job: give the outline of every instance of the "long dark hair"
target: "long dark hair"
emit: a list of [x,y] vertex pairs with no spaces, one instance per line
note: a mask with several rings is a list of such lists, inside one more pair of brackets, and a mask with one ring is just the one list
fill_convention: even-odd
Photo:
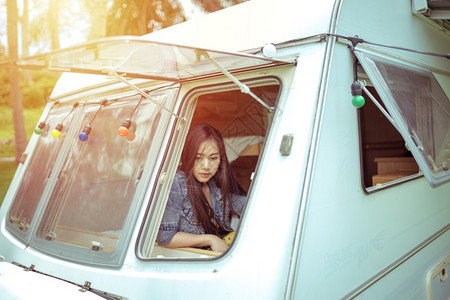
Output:
[[201,123],[192,127],[188,133],[183,151],[181,157],[181,164],[180,169],[185,172],[188,195],[195,217],[207,234],[223,235],[227,230],[218,226],[218,222],[214,218],[214,214],[202,190],[202,184],[196,180],[193,174],[193,170],[197,153],[200,146],[204,141],[215,140],[219,148],[220,160],[220,164],[216,173],[212,178],[221,191],[222,196],[221,203],[223,210],[223,222],[229,227],[232,214],[236,214],[231,205],[232,194],[243,195],[246,193],[235,179],[231,171],[229,163],[227,158],[223,139],[219,131],[210,125],[205,123]]

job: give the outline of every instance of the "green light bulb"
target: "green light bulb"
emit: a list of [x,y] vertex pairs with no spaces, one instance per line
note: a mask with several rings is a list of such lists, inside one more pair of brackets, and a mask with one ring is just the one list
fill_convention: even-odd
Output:
[[365,101],[364,97],[360,95],[357,95],[352,98],[352,105],[356,108],[361,108],[363,105],[364,107]]

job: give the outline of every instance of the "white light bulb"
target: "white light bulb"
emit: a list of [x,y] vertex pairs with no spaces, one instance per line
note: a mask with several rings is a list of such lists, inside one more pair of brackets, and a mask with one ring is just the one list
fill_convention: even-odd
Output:
[[268,58],[275,56],[277,50],[274,44],[265,44],[262,50],[264,56]]

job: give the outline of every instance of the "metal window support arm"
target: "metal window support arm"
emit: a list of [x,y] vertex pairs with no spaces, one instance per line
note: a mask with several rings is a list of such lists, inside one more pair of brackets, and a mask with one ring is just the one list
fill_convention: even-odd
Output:
[[364,83],[362,83],[361,86],[362,86],[362,90],[367,94],[372,101],[378,108],[383,114],[398,131],[397,125],[391,116],[389,114],[377,100],[370,92],[367,88],[366,88]]
[[105,73],[110,77],[116,78],[118,79],[135,90],[141,95],[152,102],[178,119],[184,122],[185,118],[181,117],[167,108],[149,95],[144,91],[135,85],[130,82],[126,79],[125,79],[123,75],[119,75],[114,68],[107,68],[103,69],[104,74]]
[[253,98],[271,112],[273,112],[275,107],[271,107],[256,95],[252,92],[248,86],[241,82],[233,75],[227,70],[212,58],[206,53],[201,54],[205,54],[206,58],[212,62],[223,74],[231,80],[238,86],[239,86],[242,93],[250,95]]

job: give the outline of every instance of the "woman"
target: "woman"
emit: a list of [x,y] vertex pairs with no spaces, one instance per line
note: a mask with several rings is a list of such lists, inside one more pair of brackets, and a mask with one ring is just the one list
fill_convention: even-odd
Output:
[[232,216],[236,215],[240,216],[246,199],[244,191],[233,177],[226,154],[222,136],[216,129],[207,124],[199,124],[192,127],[187,136],[181,159],[181,165],[175,176],[157,239],[158,244],[172,248],[185,247],[210,247],[212,251],[224,252],[227,248],[227,243],[221,238],[233,230],[230,225]]

